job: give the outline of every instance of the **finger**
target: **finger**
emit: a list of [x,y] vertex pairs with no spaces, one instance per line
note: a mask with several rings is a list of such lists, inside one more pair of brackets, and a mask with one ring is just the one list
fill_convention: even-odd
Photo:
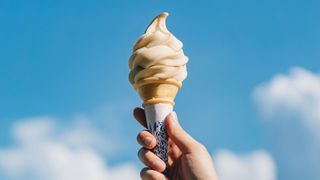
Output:
[[183,153],[188,153],[193,151],[196,150],[195,148],[198,143],[185,131],[182,128],[179,123],[175,112],[171,112],[166,118],[165,121],[168,135],[172,140],[179,148]]
[[140,173],[140,175],[142,179],[143,180],[166,180],[167,178],[161,173],[156,171],[149,168],[143,168]]
[[137,142],[144,147],[148,149],[153,149],[156,145],[157,141],[156,143],[156,138],[148,131],[146,130],[144,130],[140,132],[137,137]]
[[144,110],[141,108],[137,107],[135,108],[133,113],[135,118],[140,124],[146,128],[147,128],[147,126],[145,114]]
[[157,171],[159,172],[163,172],[165,170],[166,166],[165,162],[163,161],[158,157],[151,151],[147,149],[143,148],[141,148],[138,153],[138,156],[141,162],[152,169]]

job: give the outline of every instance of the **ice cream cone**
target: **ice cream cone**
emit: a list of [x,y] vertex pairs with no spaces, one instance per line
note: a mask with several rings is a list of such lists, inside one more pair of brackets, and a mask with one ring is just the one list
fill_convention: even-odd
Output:
[[166,79],[162,80],[158,78],[150,77],[152,78],[148,78],[141,80],[135,84],[135,87],[143,102],[144,107],[145,106],[153,104],[169,104],[173,106],[175,104],[174,100],[177,94],[179,89],[182,87],[182,83],[176,80],[172,79]]
[[153,151],[159,157],[164,161],[167,162],[168,158],[167,151],[168,146],[167,141],[168,139],[164,122],[166,116],[173,111],[173,107],[175,103],[174,100],[178,92],[182,85],[182,83],[176,80],[172,79],[163,79],[165,80],[153,77],[149,77],[151,78],[146,78],[137,82],[134,86],[136,90],[140,96],[143,102],[143,106],[145,107],[145,111],[147,122],[148,128],[153,134],[157,140],[157,144]]
[[143,35],[138,39],[134,45],[132,54],[129,60],[129,66],[130,70],[129,77],[130,82],[138,93],[143,103],[148,128],[156,138],[157,144],[153,150],[154,153],[164,161],[167,162],[168,158],[168,137],[166,132],[165,119],[173,110],[174,100],[179,90],[182,86],[182,82],[187,76],[186,64],[189,60],[182,50],[183,44],[177,38],[168,31],[165,24],[168,13],[162,13],[152,21]]

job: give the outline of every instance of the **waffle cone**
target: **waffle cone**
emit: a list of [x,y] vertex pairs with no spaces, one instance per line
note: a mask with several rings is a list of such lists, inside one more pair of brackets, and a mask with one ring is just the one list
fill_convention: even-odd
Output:
[[143,105],[145,106],[153,104],[158,104],[162,103],[166,104],[175,105],[174,100],[178,92],[182,85],[182,83],[176,80],[172,79],[166,79],[164,80],[156,78],[148,78],[141,80],[135,84],[135,88],[138,93],[143,101]]

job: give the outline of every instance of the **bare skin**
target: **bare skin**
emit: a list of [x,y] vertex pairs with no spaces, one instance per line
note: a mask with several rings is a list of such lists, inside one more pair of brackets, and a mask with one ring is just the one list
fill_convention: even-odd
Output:
[[[138,151],[138,156],[141,161],[146,167],[142,169],[140,175],[143,180],[163,180],[167,179],[174,180],[218,180],[211,156],[206,149],[205,146],[195,140],[185,131],[183,129],[178,122],[176,114],[173,112],[166,117],[165,122],[169,139],[168,163],[166,163],[156,156],[151,150],[156,146],[156,139],[148,130],[144,130],[139,133],[137,137],[137,141],[143,147]],[[140,108],[135,108],[134,112],[134,116],[141,125],[146,128],[146,120],[144,110]],[[167,169],[167,177],[162,173]]]

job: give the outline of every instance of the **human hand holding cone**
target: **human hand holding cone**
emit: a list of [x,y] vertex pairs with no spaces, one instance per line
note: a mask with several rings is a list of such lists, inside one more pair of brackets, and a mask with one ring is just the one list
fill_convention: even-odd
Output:
[[135,44],[133,49],[133,53],[129,61],[130,72],[129,79],[131,83],[142,99],[145,110],[148,128],[155,136],[157,140],[157,145],[154,150],[155,154],[166,162],[167,160],[167,137],[164,122],[165,117],[171,112],[173,111],[174,101],[178,91],[182,85],[182,81],[187,77],[186,64],[189,60],[184,54],[182,48],[182,43],[177,39],[167,30],[165,22],[168,15],[168,13],[162,13],[154,19],[148,27],[145,33],[138,40]]

